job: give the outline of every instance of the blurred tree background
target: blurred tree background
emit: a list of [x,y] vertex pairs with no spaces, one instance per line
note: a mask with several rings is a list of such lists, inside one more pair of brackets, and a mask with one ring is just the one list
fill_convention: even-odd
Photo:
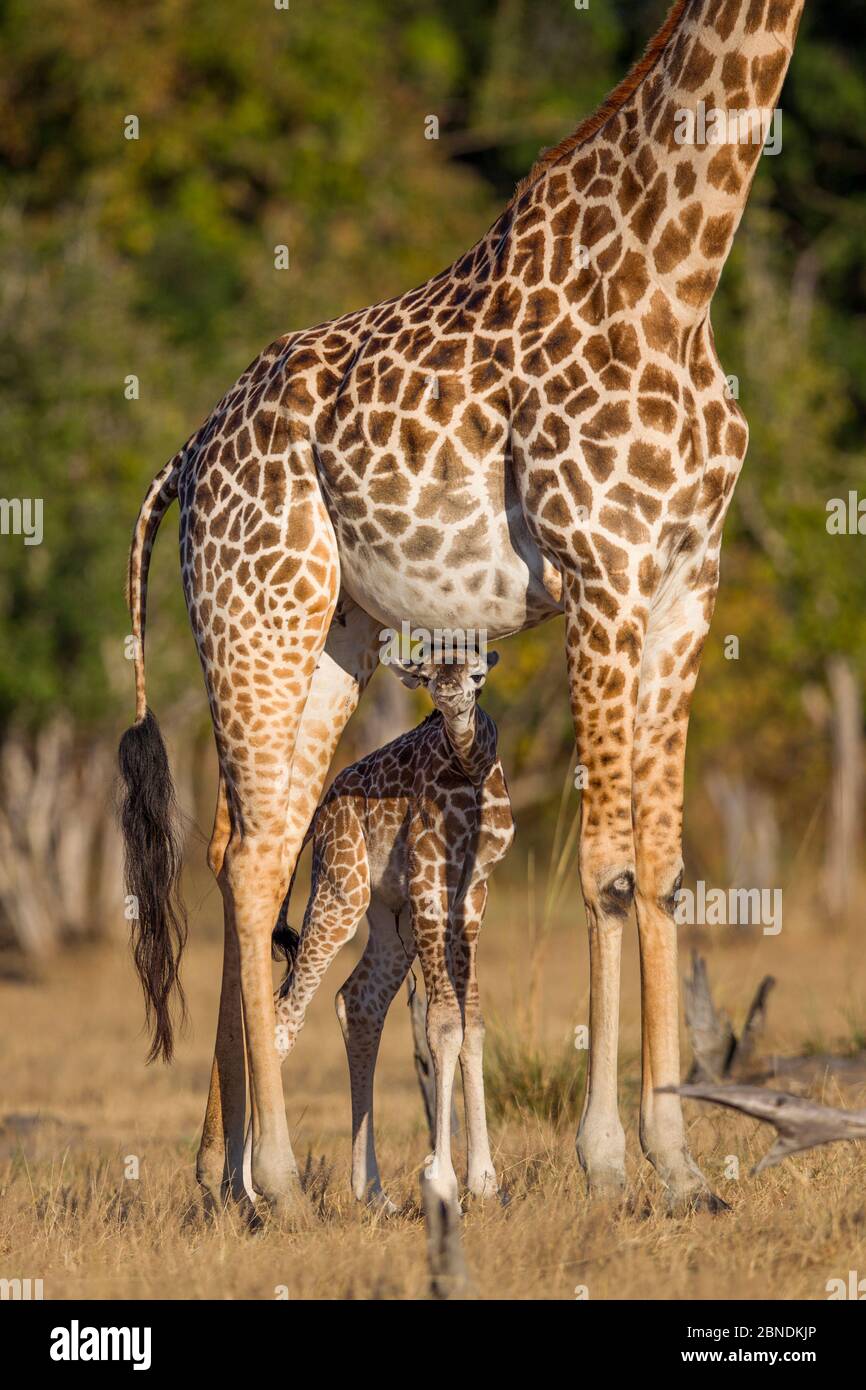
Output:
[[[595,0],[583,11],[570,0],[295,0],[284,10],[267,0],[236,6],[228,0],[7,0],[0,7],[4,60],[0,77],[2,495],[44,498],[44,543],[26,549],[16,536],[0,541],[0,916],[34,950],[64,932],[93,930],[117,898],[116,861],[104,815],[115,738],[133,711],[123,584],[130,532],[145,486],[254,355],[276,336],[405,290],[439,270],[482,235],[540,149],[570,131],[627,69],[664,15],[665,0]],[[866,537],[827,533],[827,500],[866,490],[866,74],[859,0],[808,6],[784,95],[782,156],[762,159],[751,202],[713,308],[718,348],[751,426],[751,449],[728,522],[721,594],[695,703],[689,758],[689,859],[694,872],[755,882],[805,858],[833,879],[833,846],[857,789],[866,655]],[[499,721],[504,755],[524,825],[524,845],[547,833],[568,771],[571,743],[558,622],[512,640],[484,699]],[[149,693],[155,709],[180,711],[206,739],[206,709],[180,592],[171,521],[166,521],[150,579]],[[393,719],[394,683],[382,674],[346,748],[356,753]],[[33,863],[53,864],[34,908]],[[91,867],[70,885],[68,864],[84,856]],[[277,245],[289,247],[289,270],[274,268]],[[738,659],[725,657],[728,635],[739,638]]]

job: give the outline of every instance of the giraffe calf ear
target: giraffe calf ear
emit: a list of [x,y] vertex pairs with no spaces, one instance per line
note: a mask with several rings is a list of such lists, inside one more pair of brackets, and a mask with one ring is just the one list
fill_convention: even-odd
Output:
[[494,668],[498,663],[500,659],[498,652],[492,651],[487,654],[486,659],[487,669],[488,671]]
[[403,663],[396,661],[388,662],[388,667],[407,689],[415,689],[422,683],[420,667],[418,663],[409,662]]

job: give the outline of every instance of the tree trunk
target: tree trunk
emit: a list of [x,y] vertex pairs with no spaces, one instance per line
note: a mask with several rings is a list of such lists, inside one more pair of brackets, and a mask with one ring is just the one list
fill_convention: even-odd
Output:
[[362,756],[392,740],[411,728],[416,723],[411,692],[392,671],[380,670],[374,674],[372,686],[356,717],[352,741],[352,750],[358,749],[357,756]]
[[767,791],[749,782],[741,775],[714,770],[706,778],[707,789],[722,821],[725,856],[725,886],[731,888],[770,888],[777,885],[779,838],[777,817],[772,797]]
[[[46,955],[71,937],[118,935],[126,932],[121,839],[115,813],[116,758],[114,738],[80,736],[67,716],[60,714],[31,737],[11,728],[0,744],[0,940],[34,956]],[[190,805],[188,741],[175,736],[176,767],[184,808]]]
[[824,901],[830,920],[841,920],[851,912],[854,906],[863,818],[863,734],[860,690],[853,669],[845,657],[835,657],[828,663],[827,674],[831,703],[832,774],[823,879]]

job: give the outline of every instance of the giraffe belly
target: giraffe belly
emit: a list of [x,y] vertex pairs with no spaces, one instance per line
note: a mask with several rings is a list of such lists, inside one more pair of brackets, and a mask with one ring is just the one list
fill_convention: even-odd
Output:
[[507,534],[480,563],[449,566],[445,564],[395,566],[392,559],[380,556],[370,549],[345,553],[341,547],[342,584],[359,606],[387,627],[399,632],[404,621],[429,631],[447,629],[484,630],[491,641],[535,625],[562,611],[560,573],[540,553],[523,527],[503,527]]

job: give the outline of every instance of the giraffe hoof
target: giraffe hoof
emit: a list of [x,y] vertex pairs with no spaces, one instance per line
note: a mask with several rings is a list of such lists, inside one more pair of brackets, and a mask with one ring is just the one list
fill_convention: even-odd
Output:
[[292,1194],[280,1194],[277,1198],[268,1199],[269,1223],[288,1233],[300,1233],[314,1230],[318,1223],[312,1206],[301,1190]]
[[197,1174],[201,1192],[203,1214],[206,1220],[216,1223],[227,1217],[234,1217],[250,1230],[255,1231],[262,1223],[254,1202],[246,1191],[232,1192],[227,1184],[216,1185],[212,1183],[206,1183],[201,1176]]
[[705,1213],[716,1215],[731,1211],[730,1205],[717,1195],[708,1186],[681,1193],[668,1192],[668,1211],[671,1216],[679,1217],[695,1213]]
[[693,1212],[703,1212],[716,1215],[732,1211],[731,1205],[708,1188],[692,1195],[687,1201],[686,1209]]
[[503,1187],[492,1189],[488,1187],[482,1192],[474,1192],[468,1189],[465,1193],[461,1204],[462,1210],[466,1213],[476,1210],[482,1210],[486,1213],[497,1212],[506,1213],[510,1207],[513,1199],[507,1189]]
[[257,1235],[265,1228],[266,1222],[253,1203],[250,1203],[248,1208],[245,1208],[241,1213],[241,1215],[247,1230],[251,1235]]
[[619,1204],[624,1200],[625,1190],[625,1175],[618,1169],[595,1170],[587,1175],[588,1191],[588,1198],[595,1203],[602,1203]]
[[223,1207],[223,1214],[233,1214],[243,1227],[252,1233],[257,1232],[262,1227],[263,1223],[254,1201],[244,1190],[243,1191],[237,1194],[229,1194],[224,1198]]
[[383,1190],[378,1192],[370,1194],[366,1201],[366,1205],[371,1214],[378,1217],[390,1218],[400,1214],[400,1210]]
[[487,1172],[467,1184],[467,1197],[470,1201],[481,1202],[498,1200],[502,1203],[502,1195],[495,1173]]

